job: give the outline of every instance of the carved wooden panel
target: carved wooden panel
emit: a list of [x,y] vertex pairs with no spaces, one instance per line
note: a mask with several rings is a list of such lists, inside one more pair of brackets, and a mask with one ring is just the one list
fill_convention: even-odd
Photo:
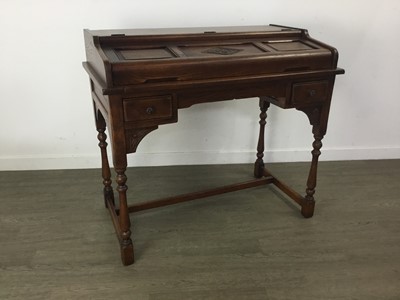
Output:
[[214,45],[178,46],[179,50],[183,52],[187,57],[220,56],[218,57],[227,56],[232,56],[255,55],[264,53],[265,51],[257,47],[252,43],[245,43],[241,44]]

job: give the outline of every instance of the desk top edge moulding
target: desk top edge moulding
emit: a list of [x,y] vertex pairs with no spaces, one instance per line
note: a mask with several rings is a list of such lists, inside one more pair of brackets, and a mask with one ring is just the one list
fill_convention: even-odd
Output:
[[[307,218],[312,217],[314,212],[318,157],[321,153],[322,139],[326,133],[333,89],[336,75],[345,73],[343,69],[337,68],[338,54],[336,49],[309,36],[307,30],[277,25],[261,26],[156,29],[84,30],[86,61],[83,65],[90,78],[90,84],[102,163],[103,190],[105,206],[109,211],[120,244],[121,258],[124,265],[131,265],[134,261],[131,225],[129,214],[140,211],[271,183],[300,206],[302,215]],[[259,136],[256,148],[253,180],[212,189],[130,205],[127,201],[127,154],[136,152],[139,143],[147,134],[164,124],[178,122],[178,110],[201,103],[258,97],[260,109],[256,116],[259,120]],[[269,172],[264,164],[264,134],[268,109],[271,104],[286,109],[294,108],[305,113],[310,121],[314,138],[310,169],[306,183],[305,196],[301,195]],[[107,156],[107,127],[112,153],[112,162],[116,174],[114,191],[112,184],[110,165]]]

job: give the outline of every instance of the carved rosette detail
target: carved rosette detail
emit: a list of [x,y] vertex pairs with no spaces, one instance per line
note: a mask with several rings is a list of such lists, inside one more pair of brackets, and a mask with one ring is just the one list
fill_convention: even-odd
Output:
[[210,48],[206,50],[203,51],[203,53],[215,54],[222,55],[231,55],[239,52],[243,50],[241,49],[230,48],[224,47],[213,47],[215,48]]

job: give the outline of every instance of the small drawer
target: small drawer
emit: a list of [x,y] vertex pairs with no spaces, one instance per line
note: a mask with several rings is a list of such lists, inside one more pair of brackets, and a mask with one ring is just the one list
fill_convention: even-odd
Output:
[[317,102],[326,101],[328,97],[329,85],[328,81],[315,81],[313,82],[309,82],[297,83],[293,84],[292,97],[292,103],[295,105],[305,105]]
[[173,103],[171,95],[162,95],[164,96],[159,96],[139,98],[129,98],[123,100],[124,116],[125,122],[132,122],[148,120],[159,119],[168,119],[174,117],[173,108]]

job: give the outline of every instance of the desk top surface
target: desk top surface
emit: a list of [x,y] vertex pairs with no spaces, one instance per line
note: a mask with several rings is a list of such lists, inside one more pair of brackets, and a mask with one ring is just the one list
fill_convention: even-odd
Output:
[[331,51],[322,45],[310,40],[305,30],[275,25],[263,26],[219,27],[191,28],[138,29],[108,30],[85,30],[86,34],[96,39],[111,63],[136,63],[143,60],[149,61],[172,60],[202,59],[217,58],[221,59],[240,57],[276,56],[286,54],[291,55],[295,54],[318,55],[323,54],[330,55]]
[[241,33],[272,32],[278,32],[291,30],[292,31],[299,31],[302,29],[292,28],[276,25],[262,25],[260,26],[234,26],[212,27],[199,27],[177,28],[155,28],[133,29],[90,30],[89,30],[92,35],[101,37],[105,37],[114,35],[137,36],[160,35],[194,34],[203,34],[218,33],[222,34],[231,33]]

